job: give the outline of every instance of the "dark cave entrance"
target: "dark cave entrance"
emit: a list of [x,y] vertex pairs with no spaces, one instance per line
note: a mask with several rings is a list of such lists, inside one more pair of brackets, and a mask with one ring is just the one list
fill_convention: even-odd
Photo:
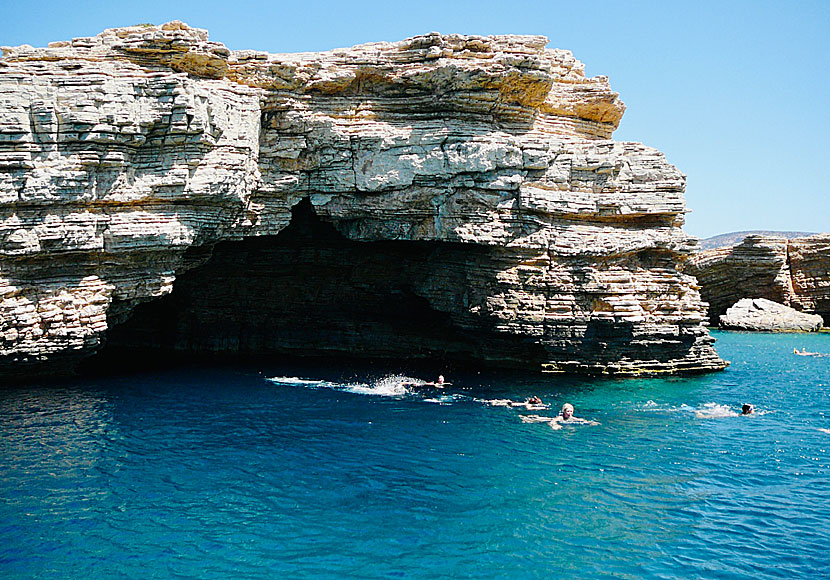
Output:
[[291,223],[277,235],[216,244],[207,262],[178,276],[171,295],[137,306],[127,320],[110,328],[98,361],[135,357],[136,351],[152,351],[154,360],[208,355],[259,356],[290,358],[328,357],[376,360],[416,360],[460,364],[498,359],[527,359],[530,344],[513,336],[509,342],[486,328],[481,319],[464,319],[463,301],[470,300],[466,274],[487,249],[468,245],[439,242],[356,242],[343,237],[332,225],[320,220],[307,197],[293,208]]

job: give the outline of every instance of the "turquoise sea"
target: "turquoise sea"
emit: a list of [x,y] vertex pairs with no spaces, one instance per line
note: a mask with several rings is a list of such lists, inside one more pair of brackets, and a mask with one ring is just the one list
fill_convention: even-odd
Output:
[[[409,368],[284,367],[259,364],[189,367],[0,389],[0,578],[234,578],[430,578],[655,578],[750,579],[830,578],[830,432],[830,386],[830,357],[795,357],[793,347],[830,354],[830,335],[716,334],[719,354],[733,363],[726,372],[689,378],[613,380],[446,370],[450,388],[404,392],[397,375],[414,376]],[[564,401],[574,403],[577,415],[600,423],[553,429],[545,422],[523,423],[522,414],[554,415]],[[535,394],[554,406],[549,412],[487,405],[491,398],[522,399]],[[752,402],[759,412],[746,418],[735,414],[743,402]]]

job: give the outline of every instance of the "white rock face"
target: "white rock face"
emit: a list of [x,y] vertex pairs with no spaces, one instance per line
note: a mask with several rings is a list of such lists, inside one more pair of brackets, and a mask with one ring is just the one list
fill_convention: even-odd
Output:
[[747,236],[740,244],[697,252],[685,263],[685,271],[696,277],[700,284],[702,297],[709,305],[709,315],[714,324],[725,310],[745,295],[747,288],[751,288],[753,296],[767,299],[795,308],[799,311],[822,316],[826,322],[830,319],[830,234],[826,233],[797,238],[756,235]]
[[0,357],[9,366],[95,352],[110,325],[127,319],[135,305],[170,293],[178,275],[208,259],[215,242],[278,234],[288,225],[293,207],[307,197],[317,215],[352,241],[443,242],[488,248],[492,257],[453,278],[470,286],[462,293],[438,280],[411,289],[460,325],[532,341],[547,354],[523,362],[552,371],[625,373],[701,371],[724,368],[704,327],[705,311],[693,279],[676,270],[694,244],[683,231],[685,177],[652,147],[609,140],[625,108],[604,77],[585,78],[583,65],[567,51],[545,49],[545,37],[426,35],[394,43],[374,43],[322,53],[276,55],[250,51],[231,52],[199,30],[175,21],[166,25],[108,30],[95,37],[55,43],[46,48],[4,47],[0,67]]
[[803,313],[794,309],[766,299],[760,298],[754,299],[746,298],[740,300],[726,311],[725,315],[720,316],[720,328],[735,330],[778,332],[810,332],[819,330],[823,325],[823,318],[818,315]]

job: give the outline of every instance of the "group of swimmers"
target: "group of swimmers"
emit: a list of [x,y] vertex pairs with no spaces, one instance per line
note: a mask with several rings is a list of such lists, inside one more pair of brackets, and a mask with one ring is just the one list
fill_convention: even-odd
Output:
[[[598,422],[574,416],[575,409],[571,403],[564,403],[557,417],[549,417],[535,414],[527,415],[521,415],[521,420],[526,423],[548,423],[553,430],[561,429],[563,424],[599,425]],[[522,401],[516,401],[509,399],[489,399],[481,401],[492,406],[501,406],[515,408],[523,408],[527,410],[546,410],[550,408],[549,404],[544,403],[539,396],[531,396]],[[443,388],[453,383],[446,382],[444,376],[440,374],[435,382],[413,382],[401,383],[405,387],[409,388],[418,387],[428,387]],[[745,416],[755,414],[755,408],[753,404],[743,403],[740,415]],[[799,352],[796,348],[795,354],[817,354],[815,353]],[[830,430],[820,429],[825,432],[830,433]]]
[[[530,415],[520,415],[522,422],[529,423],[548,423],[552,429],[557,430],[561,429],[563,424],[569,424],[598,425],[599,423],[574,416],[574,406],[569,403],[565,403],[561,409],[559,415],[552,417],[544,416],[536,414]],[[496,399],[484,400],[483,402],[493,406],[503,406],[515,408],[523,408],[527,410],[545,410],[550,408],[550,405],[546,404],[537,396],[532,396],[522,401],[515,401],[508,399]]]
[[[549,417],[538,415],[522,415],[521,420],[526,423],[537,423],[544,422],[549,423],[552,429],[557,430],[562,428],[562,424],[573,424],[598,425],[599,423],[574,416],[574,406],[569,403],[565,403],[556,417]],[[550,405],[543,402],[539,396],[531,396],[522,401],[515,401],[511,399],[490,399],[481,401],[492,406],[500,406],[538,411],[550,409]],[[439,375],[437,379],[433,382],[420,381],[416,382],[410,381],[401,383],[402,386],[408,389],[415,389],[429,387],[442,389],[446,386],[453,384],[446,381],[443,375]]]

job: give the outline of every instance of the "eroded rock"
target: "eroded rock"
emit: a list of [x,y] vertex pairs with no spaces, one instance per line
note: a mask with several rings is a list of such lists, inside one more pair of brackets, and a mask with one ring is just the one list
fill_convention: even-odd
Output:
[[805,313],[821,315],[825,321],[830,320],[830,234],[820,234],[793,239],[773,236],[750,235],[737,245],[697,252],[685,264],[685,271],[698,279],[703,299],[709,303],[709,314],[713,324],[734,303],[748,295],[771,300]]
[[[367,254],[385,243],[445,244],[447,249],[427,252],[433,264],[402,270],[398,291],[464,331],[464,354],[470,358],[557,371],[630,374],[723,369],[705,327],[705,311],[693,279],[676,268],[689,255],[694,243],[683,231],[685,177],[657,151],[642,144],[609,140],[625,108],[604,77],[585,78],[583,65],[567,51],[545,49],[546,38],[533,36],[481,37],[431,34],[393,43],[375,43],[326,52],[284,55],[228,50],[201,31],[175,21],[159,27],[130,27],[40,48],[3,48],[0,73],[0,359],[7,373],[60,357],[70,361],[97,351],[112,327],[134,317],[135,306],[176,292],[177,279],[189,270],[209,263],[215,243],[279,237],[301,200],[315,217]],[[369,344],[380,326],[363,330],[358,322],[344,333],[368,333],[355,342],[334,335],[331,345]],[[301,345],[296,331],[270,337],[265,350]],[[421,354],[453,353],[454,345],[431,341]],[[377,342],[393,344],[385,354],[409,356],[413,350],[376,335]],[[490,344],[528,345],[500,358]],[[235,352],[234,341],[219,340],[203,348]],[[229,308],[257,311],[257,303],[238,303]]]

